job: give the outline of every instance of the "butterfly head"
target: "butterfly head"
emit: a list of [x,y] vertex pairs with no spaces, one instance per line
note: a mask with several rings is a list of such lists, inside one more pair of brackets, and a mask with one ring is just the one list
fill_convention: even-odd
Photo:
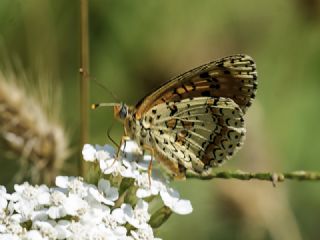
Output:
[[124,121],[127,117],[129,113],[129,108],[126,104],[122,103],[121,104],[115,105],[114,108],[114,116],[121,121]]

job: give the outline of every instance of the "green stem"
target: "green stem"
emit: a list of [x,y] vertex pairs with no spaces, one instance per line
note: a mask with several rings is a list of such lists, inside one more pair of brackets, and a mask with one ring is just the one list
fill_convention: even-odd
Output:
[[133,185],[131,186],[130,186],[126,192],[126,194],[124,198],[124,202],[127,203],[128,203],[132,206],[135,206],[137,202],[136,192],[138,188],[137,186]]
[[256,180],[269,181],[273,183],[282,182],[287,179],[289,180],[312,181],[316,181],[320,180],[320,172],[298,171],[291,172],[285,173],[260,172],[246,172],[239,170],[229,170],[227,171],[218,171],[210,173],[211,174],[202,175],[192,172],[187,172],[186,177],[189,178],[193,178],[205,180],[209,180],[218,178],[223,179],[228,179],[249,180],[254,179]]

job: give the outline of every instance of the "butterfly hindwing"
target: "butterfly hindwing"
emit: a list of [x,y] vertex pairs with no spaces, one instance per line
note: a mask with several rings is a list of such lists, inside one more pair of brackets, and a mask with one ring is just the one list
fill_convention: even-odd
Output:
[[223,161],[231,157],[240,146],[242,144],[245,132],[243,118],[243,112],[233,100],[220,97],[198,97],[196,98],[190,98],[175,102],[170,102],[169,104],[163,103],[157,105],[152,108],[144,115],[146,119],[151,118],[150,133],[157,156],[161,156],[162,160],[168,162],[178,164],[180,171],[183,169],[191,169],[200,173],[209,168],[217,166],[223,163]]

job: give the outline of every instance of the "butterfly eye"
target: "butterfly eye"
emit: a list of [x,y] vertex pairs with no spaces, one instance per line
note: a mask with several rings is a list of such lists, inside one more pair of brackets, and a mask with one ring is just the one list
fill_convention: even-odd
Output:
[[119,112],[119,115],[120,119],[125,119],[126,118],[128,113],[128,109],[127,106],[123,104],[123,106],[122,104]]

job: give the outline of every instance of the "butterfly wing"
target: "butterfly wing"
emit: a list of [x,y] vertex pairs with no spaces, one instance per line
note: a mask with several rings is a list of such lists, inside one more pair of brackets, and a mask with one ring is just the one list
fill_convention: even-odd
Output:
[[243,117],[243,112],[235,102],[231,99],[219,97],[197,97],[191,100],[187,98],[177,102],[161,103],[153,107],[144,115],[144,119],[151,119],[150,129],[151,133],[151,140],[154,144],[154,151],[161,162],[171,164],[170,169],[176,172],[177,175],[187,169],[191,169],[200,173],[212,167],[219,166],[225,160],[231,157],[241,145],[243,141],[245,132]]
[[153,107],[162,103],[178,101],[188,98],[203,97],[201,96],[212,97],[220,97],[231,98],[240,108],[244,113],[251,104],[253,97],[254,99],[257,86],[257,75],[255,63],[253,59],[246,55],[232,55],[198,67],[179,76],[167,82],[155,91],[143,98],[136,106],[136,119],[140,119],[143,114]]

